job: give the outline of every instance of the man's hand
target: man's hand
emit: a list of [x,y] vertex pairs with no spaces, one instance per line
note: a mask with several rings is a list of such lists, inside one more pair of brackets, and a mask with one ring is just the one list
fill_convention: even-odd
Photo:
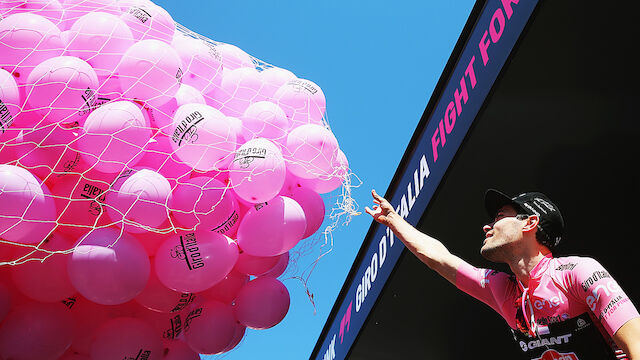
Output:
[[388,201],[372,190],[373,201],[376,205],[373,208],[365,207],[365,211],[374,218],[375,221],[390,228],[393,232],[395,236],[403,242],[407,248],[423,262],[453,284],[456,284],[457,267],[463,262],[460,258],[451,254],[441,242],[421,232],[415,228],[399,215]]
[[381,224],[391,227],[391,223],[393,219],[397,214],[394,209],[391,205],[386,199],[381,196],[377,194],[375,190],[372,190],[373,202],[378,205],[373,206],[373,209],[365,206],[365,211],[372,216],[374,220]]

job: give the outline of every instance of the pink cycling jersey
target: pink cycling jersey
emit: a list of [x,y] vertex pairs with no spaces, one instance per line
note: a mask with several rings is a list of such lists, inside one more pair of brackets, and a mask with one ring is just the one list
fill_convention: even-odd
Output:
[[[513,275],[488,269],[477,268],[465,263],[461,264],[457,270],[456,286],[461,290],[484,302],[500,314],[507,322],[512,329],[528,332],[542,332],[547,325],[559,322],[575,317],[584,313],[588,313],[608,343],[613,347],[612,335],[629,320],[640,316],[632,302],[606,270],[595,259],[575,256],[553,258],[550,253],[531,270],[528,287],[524,287]],[[528,299],[525,305],[523,298]]]

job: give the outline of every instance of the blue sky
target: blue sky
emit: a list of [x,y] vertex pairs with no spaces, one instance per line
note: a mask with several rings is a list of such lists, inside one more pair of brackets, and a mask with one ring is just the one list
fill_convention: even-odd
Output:
[[[310,79],[321,87],[326,97],[328,121],[350,163],[351,169],[363,184],[353,191],[353,197],[362,211],[370,203],[370,188],[384,194],[472,8],[474,2],[469,0],[377,1],[334,0],[316,1],[299,0],[235,1],[157,0],[153,1],[167,10],[175,20],[191,30],[214,40],[232,44],[264,62],[290,70],[300,78]],[[285,320],[269,330],[248,330],[242,343],[234,350],[224,355],[203,357],[207,359],[305,359],[309,357],[371,223],[369,215],[354,217],[348,226],[340,226],[334,233],[332,251],[320,259],[311,273],[309,266],[328,246],[321,248],[318,244],[305,256],[297,260],[297,272],[287,274],[308,276],[308,289],[313,295],[315,307],[309,299],[301,282],[294,279],[283,280],[291,295],[291,306]],[[338,192],[326,197],[328,209],[335,202]]]

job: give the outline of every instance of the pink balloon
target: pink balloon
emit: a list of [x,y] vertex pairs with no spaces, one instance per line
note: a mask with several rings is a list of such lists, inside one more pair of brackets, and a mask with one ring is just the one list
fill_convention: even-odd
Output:
[[39,243],[49,235],[55,226],[55,205],[48,188],[37,179],[27,170],[11,165],[0,165],[0,214],[0,237],[6,240],[29,244]]
[[234,338],[237,323],[231,306],[215,300],[210,300],[193,307],[189,316],[189,323],[185,333],[186,343],[195,351],[201,354],[218,354],[224,351]]
[[84,132],[78,140],[77,148],[81,151],[82,156],[89,162],[99,161],[93,166],[96,170],[107,173],[120,173],[126,164],[131,167],[136,165],[131,161],[135,154],[140,153],[151,136],[149,125],[145,120],[141,110],[134,103],[126,101],[117,101],[103,105],[91,113],[83,125]]
[[287,160],[287,169],[293,174],[301,178],[310,179],[326,176],[332,173],[333,169],[333,163],[337,156],[339,148],[338,142],[332,132],[322,126],[313,124],[307,124],[295,128],[289,133],[286,143],[287,153],[285,157]]
[[99,82],[100,84],[97,93],[96,105],[96,109],[103,105],[120,100],[124,100],[122,96],[123,92],[120,83],[120,77],[116,74],[111,74],[107,76],[99,76]]
[[241,221],[237,237],[239,247],[248,254],[256,256],[274,256],[282,254],[293,248],[303,236],[306,226],[306,222],[303,209],[295,200],[282,196],[277,196],[269,202],[250,208]]
[[278,263],[281,256],[284,256],[284,254],[276,256],[269,256],[267,257],[250,255],[242,251],[239,256],[238,260],[235,265],[234,270],[243,274],[251,275],[255,276],[259,276],[269,271]]
[[11,74],[0,68],[0,139],[4,140],[2,135],[7,131],[20,111],[20,106],[21,102],[18,88],[14,78]]
[[319,86],[309,80],[303,79],[293,79],[280,87],[273,96],[277,103],[285,112],[292,122],[294,127],[299,125],[310,124],[322,125],[322,119],[325,113],[326,107],[326,102],[324,94]]
[[199,354],[193,350],[183,341],[178,340],[168,342],[165,346],[165,355],[163,360],[200,360]]
[[104,323],[111,318],[111,311],[114,306],[109,306],[97,304],[79,295],[75,297],[75,302],[70,310],[72,316],[73,336],[73,341],[70,348],[73,350],[83,354],[89,354],[91,349],[91,343],[93,342],[95,331]]
[[149,260],[144,249],[134,237],[110,228],[103,228],[94,230],[82,238],[69,259],[68,268],[69,276],[72,283],[79,293],[90,300],[100,304],[109,305],[122,304],[134,298],[142,292],[149,278],[150,266]]
[[49,122],[81,123],[95,106],[96,93],[99,84],[97,75],[91,66],[82,59],[71,56],[60,56],[45,60],[36,66],[31,72],[27,80],[28,87],[27,100],[30,106],[46,117]]
[[168,180],[160,174],[150,169],[135,167],[136,168],[123,170],[105,195],[105,203],[109,217],[119,226],[132,233],[140,233],[148,231],[158,231],[163,224],[169,219],[169,209],[172,205],[171,186]]
[[56,231],[66,235],[73,239],[77,239],[92,229],[99,226],[104,226],[108,224],[108,220],[105,214],[105,193],[109,187],[109,177],[106,177],[101,180],[95,180],[90,177],[72,174],[64,175],[64,176],[52,186],[51,190],[55,203],[58,214]]
[[209,300],[218,300],[225,303],[230,304],[234,301],[239,291],[249,280],[249,276],[238,272],[233,269],[225,278],[213,286],[206,290],[197,294],[197,295]]
[[140,1],[132,0],[127,2],[128,8],[124,10],[121,17],[131,29],[136,41],[151,39],[160,40],[170,45],[176,29],[174,21],[170,14],[163,8],[154,4],[150,1]]
[[[28,297],[18,290],[14,283],[10,272],[8,268],[10,266],[3,266],[4,269],[0,273],[0,283],[3,283],[7,288],[9,297],[8,310],[11,311],[21,305],[34,302]],[[14,245],[4,244],[0,250],[4,253],[0,254],[2,261],[13,261],[19,259],[26,254],[21,251],[14,251],[16,250]]]
[[[13,123],[9,129],[9,131],[20,132],[25,132],[33,130],[31,129],[42,127],[47,123],[43,118],[43,116],[33,109],[29,108],[26,102],[26,95],[25,88],[28,86],[24,85],[18,84],[18,89],[20,100],[19,106],[20,108],[18,113],[14,116]],[[15,138],[15,134],[12,138],[8,138],[4,134],[0,139],[1,141],[9,141]]]
[[183,228],[190,229],[197,228],[206,231],[213,231],[230,236],[234,236],[239,225],[239,208],[234,195],[230,187],[215,179],[203,176],[199,176],[177,184],[173,194],[173,201],[172,213],[178,225]]
[[156,254],[155,261],[155,269],[158,277],[163,284],[169,288],[181,292],[199,292],[205,290],[222,280],[230,272],[238,258],[238,248],[235,242],[224,235],[214,232],[201,230],[196,232],[185,232],[169,238],[161,245]]
[[325,216],[325,208],[324,201],[320,195],[311,189],[296,186],[285,190],[283,190],[283,195],[287,196],[295,200],[302,208],[304,212],[307,225],[303,238],[307,238],[316,232],[321,226]]
[[118,317],[135,317],[136,312],[142,307],[138,303],[132,300],[123,304],[107,306],[108,314],[111,319]]
[[50,184],[55,182],[59,176],[71,173],[76,173],[84,170],[85,164],[81,162],[81,155],[73,147],[68,145],[78,140],[79,128],[63,126],[60,124],[48,124],[44,126],[40,126],[24,131],[19,140],[25,144],[16,150],[17,156],[18,164],[26,168],[36,176]]
[[91,350],[91,346],[94,340],[95,331],[110,319],[118,317],[133,317],[140,308],[138,304],[132,301],[119,305],[103,305],[97,304],[79,295],[75,296],[65,300],[65,304],[70,310],[73,320],[73,342],[70,349],[81,354],[89,354]]
[[178,158],[199,171],[207,171],[225,168],[231,160],[231,154],[236,148],[236,135],[226,117],[219,111],[211,106],[199,104],[186,104],[179,107],[169,128],[171,133],[171,144]]
[[146,252],[149,257],[154,257],[157,250],[160,246],[166,239],[174,234],[171,223],[168,221],[159,226],[162,231],[152,231],[136,234],[133,235],[140,243],[144,247]]
[[169,44],[159,40],[140,40],[126,51],[116,69],[116,73],[119,77],[121,88],[125,97],[145,102],[155,106],[159,106],[169,101],[177,92],[180,85],[182,75],[181,62],[177,53]]
[[233,70],[238,68],[249,67],[253,68],[254,64],[251,56],[236,46],[231,44],[226,44],[218,44],[215,48],[222,59],[223,66],[225,70]]
[[245,334],[246,330],[246,326],[243,325],[239,323],[236,323],[236,325],[233,337],[231,341],[223,351],[223,352],[227,352],[230,351],[236,347],[242,340]]
[[285,180],[286,174],[286,168],[283,156],[279,148],[270,141],[263,138],[258,138],[249,141],[242,145],[235,153],[234,159],[229,167],[230,173],[230,178],[234,191],[238,196],[246,201],[253,203],[257,203],[266,202],[274,198],[281,190]]
[[179,89],[174,98],[173,98],[166,103],[158,107],[150,107],[149,112],[152,120],[152,124],[155,128],[159,129],[166,135],[171,136],[170,127],[176,112],[179,107],[186,104],[205,104],[205,100],[201,93],[196,89],[188,85],[182,84]]
[[265,273],[259,276],[264,277],[271,277],[278,278],[284,273],[288,266],[290,257],[289,252],[288,252],[281,255],[278,262],[272,269]]
[[58,358],[58,360],[91,360],[89,356],[71,351],[72,350],[68,350],[62,357]]
[[282,144],[286,143],[286,138],[289,130],[290,124],[289,120],[283,110],[277,105],[268,101],[260,101],[250,105],[245,111],[241,119],[242,121],[244,139],[249,140],[255,138],[265,138],[278,143]]
[[297,78],[294,73],[288,70],[282,68],[276,67],[272,67],[262,71],[260,75],[263,81],[263,86],[260,91],[261,95],[268,99],[272,99],[275,94],[280,87],[284,85],[288,82]]
[[118,0],[63,0],[64,11],[61,24],[59,25],[60,29],[65,30],[70,29],[75,22],[85,15],[91,12],[99,12],[119,16],[121,12],[120,8],[117,6]]
[[115,15],[103,12],[90,12],[79,18],[71,27],[69,31],[66,51],[71,55],[82,59],[92,66],[98,76],[109,76],[115,69],[122,56],[130,46],[134,44],[133,36],[128,26],[119,18]]
[[216,46],[202,40],[176,33],[171,44],[178,53],[184,66],[183,83],[189,85],[203,93],[211,93],[220,89],[222,78],[222,58],[218,51]]
[[[140,167],[145,167],[156,171],[165,177],[169,182],[173,190],[177,183],[189,178],[192,168],[177,158],[170,143],[172,139],[161,133],[156,133],[145,145],[142,153],[138,155],[140,159],[136,164]],[[135,159],[129,163],[135,163]]]
[[[29,256],[34,261],[30,261],[11,267],[12,278],[17,288],[23,293],[32,299],[42,302],[51,302],[60,301],[73,295],[76,291],[71,283],[67,274],[67,269],[68,255],[63,253],[58,253],[50,254],[44,251],[37,251]],[[72,241],[56,233],[54,233],[42,244],[37,248],[49,251],[67,251],[72,249],[73,245]]]
[[0,357],[7,359],[56,359],[62,355],[72,342],[71,313],[60,303],[45,303],[31,302],[18,307],[9,313],[0,327]]
[[331,173],[327,174],[323,174],[316,178],[312,179],[298,179],[298,181],[301,186],[309,188],[320,194],[328,193],[340,187],[349,175],[350,171],[348,161],[344,153],[339,148],[336,160],[334,159]]
[[164,313],[156,312],[145,308],[139,307],[134,317],[142,320],[153,327],[155,331],[159,334],[164,342],[180,339],[184,339],[184,329],[187,313]]
[[9,288],[1,282],[0,283],[0,323],[3,323],[2,322],[8,313],[11,307],[11,295],[9,291]]
[[0,21],[0,54],[2,54],[1,68],[13,74],[18,84],[24,84],[29,74],[36,65],[47,59],[61,55],[64,49],[60,31],[53,23],[42,16],[28,13],[19,13],[10,15]]
[[262,80],[258,71],[253,67],[244,67],[229,71],[225,71],[223,76],[220,90],[208,95],[214,98],[212,105],[220,108],[223,113],[228,116],[240,117],[245,111],[251,103],[263,100],[265,99],[257,95],[262,86]]
[[237,144],[240,145],[244,144],[246,142],[246,138],[245,137],[244,138],[242,121],[239,119],[235,117],[228,116],[226,117],[230,124],[233,132],[235,132],[237,136]]
[[39,15],[56,24],[60,23],[63,13],[63,9],[61,3],[57,0],[3,0],[0,4],[0,17],[5,17],[11,14],[20,13],[29,13]]
[[246,284],[241,290],[236,299],[234,309],[235,315],[239,322],[249,328],[260,330],[270,328],[276,325],[283,320],[288,311],[290,303],[290,297],[287,288],[278,280],[272,277],[259,277]]
[[143,357],[150,360],[161,360],[163,351],[162,342],[161,338],[151,326],[143,321],[135,318],[125,317],[119,317],[108,321],[96,330],[95,339],[91,347],[91,359],[96,360],[105,360],[135,358],[139,358]]
[[170,313],[179,312],[185,309],[195,299],[194,294],[178,292],[170,289],[163,285],[157,277],[154,264],[155,260],[151,261],[152,268],[149,280],[145,288],[134,300],[146,308],[157,312],[166,313]]

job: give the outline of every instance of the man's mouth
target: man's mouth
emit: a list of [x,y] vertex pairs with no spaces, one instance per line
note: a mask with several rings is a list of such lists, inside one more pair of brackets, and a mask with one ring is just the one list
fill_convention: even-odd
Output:
[[485,235],[485,239],[483,241],[483,246],[486,243],[489,238],[493,236],[493,234],[491,233],[486,233]]

